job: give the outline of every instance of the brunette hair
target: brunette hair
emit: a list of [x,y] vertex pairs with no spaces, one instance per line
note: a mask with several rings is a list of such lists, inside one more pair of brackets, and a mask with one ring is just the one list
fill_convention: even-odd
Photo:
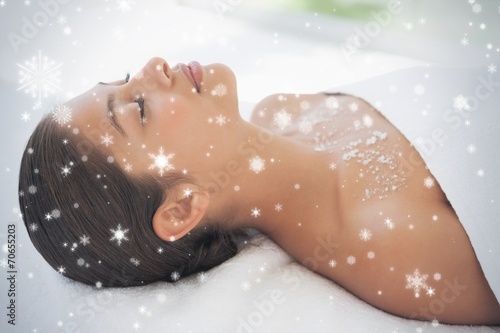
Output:
[[47,114],[37,126],[29,139],[21,161],[19,180],[19,201],[23,219],[31,240],[37,250],[54,269],[65,276],[89,285],[114,287],[143,285],[161,280],[175,281],[184,276],[209,269],[234,256],[238,250],[238,241],[244,234],[244,230],[227,230],[217,224],[210,223],[208,227],[196,228],[180,239],[173,242],[165,242],[155,234],[152,227],[152,217],[159,206],[181,181],[194,181],[180,173],[171,173],[161,176],[146,175],[136,176],[126,174],[104,150],[91,144],[85,137],[57,124]]

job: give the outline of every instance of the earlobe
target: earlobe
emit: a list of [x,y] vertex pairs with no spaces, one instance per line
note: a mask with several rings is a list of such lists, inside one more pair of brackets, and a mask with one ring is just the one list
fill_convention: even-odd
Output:
[[195,228],[204,217],[209,205],[209,198],[208,193],[203,191],[204,192],[191,192],[188,197],[181,198],[173,202],[165,200],[155,212],[152,223],[155,234],[160,238],[166,241],[174,241],[182,237]]

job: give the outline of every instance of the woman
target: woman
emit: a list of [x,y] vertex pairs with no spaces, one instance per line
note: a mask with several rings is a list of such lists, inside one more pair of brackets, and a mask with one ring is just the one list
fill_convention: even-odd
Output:
[[[195,62],[170,67],[162,58],[152,58],[134,78],[95,86],[87,92],[58,107],[40,122],[27,144],[20,171],[20,204],[27,229],[36,248],[59,273],[96,287],[141,285],[160,280],[175,281],[184,276],[210,268],[235,255],[243,228],[255,228],[266,234],[304,265],[337,283],[361,299],[384,311],[403,317],[457,324],[500,324],[500,307],[483,273],[467,235],[449,202],[418,153],[399,131],[373,107],[360,98],[344,94],[274,95],[266,98],[256,106],[252,125],[239,117],[235,76],[228,67],[218,64],[202,66]],[[410,160],[412,168],[404,168]]]

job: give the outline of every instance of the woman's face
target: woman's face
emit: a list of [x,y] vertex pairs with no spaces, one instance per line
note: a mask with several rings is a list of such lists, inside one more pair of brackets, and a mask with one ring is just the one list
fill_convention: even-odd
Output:
[[108,148],[113,158],[108,161],[119,163],[125,171],[138,174],[147,173],[162,174],[173,171],[188,173],[205,173],[218,170],[222,161],[229,159],[228,141],[238,133],[236,124],[240,121],[239,117],[235,75],[227,66],[219,64],[203,66],[179,64],[171,68],[163,58],[154,57],[140,71],[127,82],[123,80],[106,84],[100,83],[85,93],[65,103],[66,108],[70,108],[72,120],[70,124],[73,129],[77,128],[81,132],[96,145]]

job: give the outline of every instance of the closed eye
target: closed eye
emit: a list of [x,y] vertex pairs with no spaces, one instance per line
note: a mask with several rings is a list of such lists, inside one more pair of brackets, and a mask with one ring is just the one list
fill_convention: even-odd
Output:
[[147,121],[147,119],[145,115],[145,101],[143,97],[142,96],[135,100],[139,107],[140,116],[140,120],[141,124],[145,124]]

